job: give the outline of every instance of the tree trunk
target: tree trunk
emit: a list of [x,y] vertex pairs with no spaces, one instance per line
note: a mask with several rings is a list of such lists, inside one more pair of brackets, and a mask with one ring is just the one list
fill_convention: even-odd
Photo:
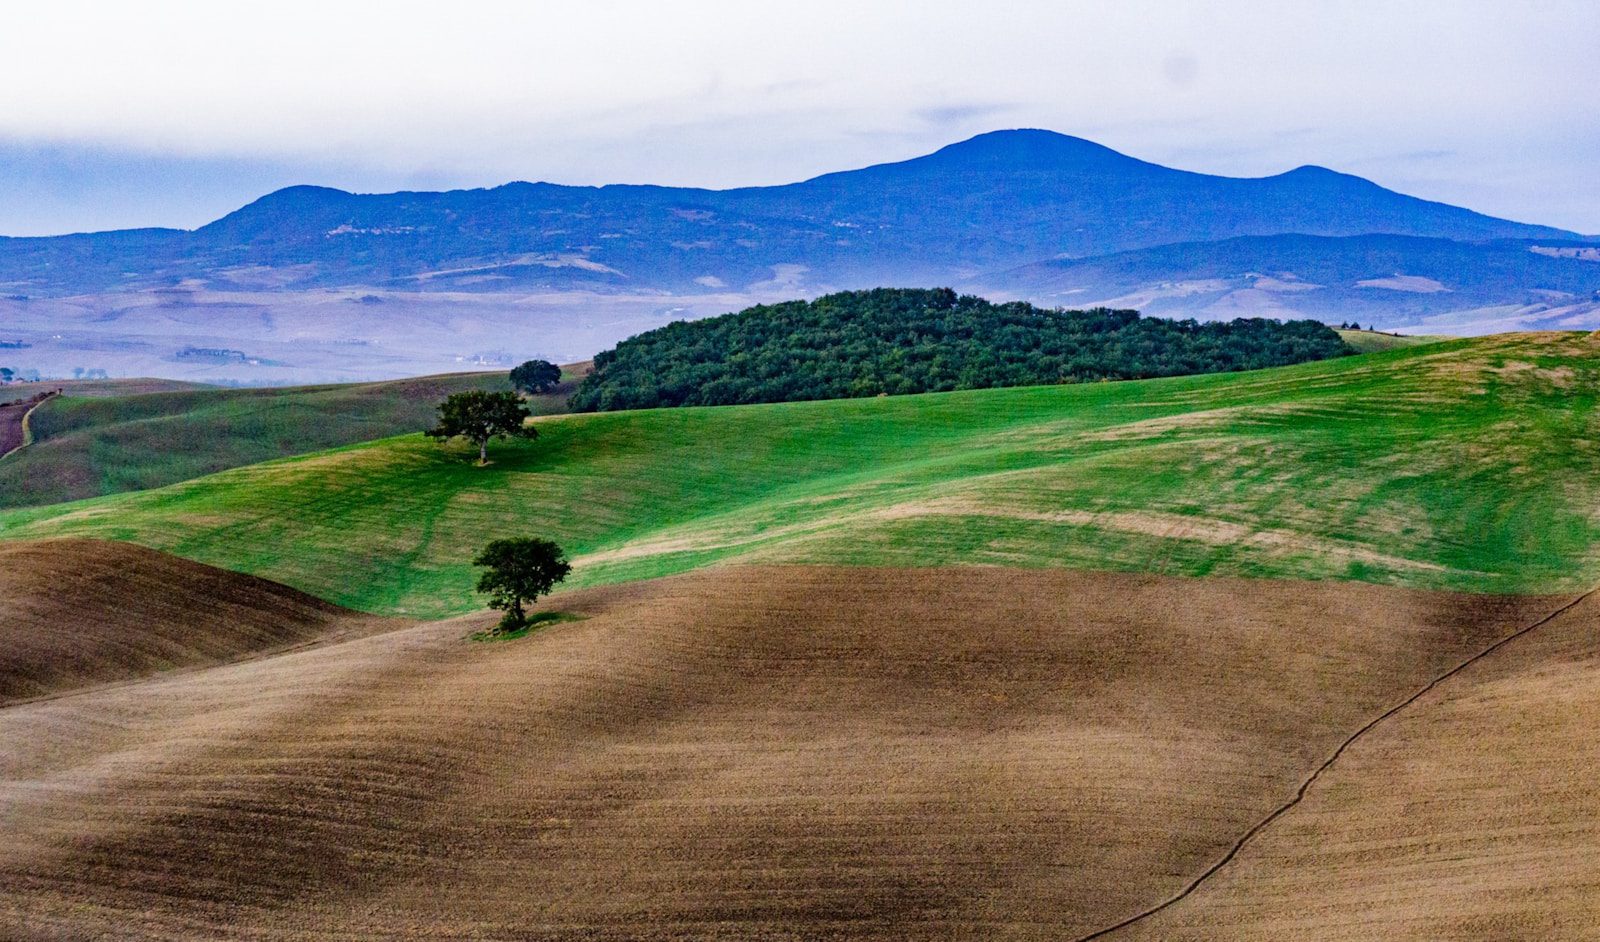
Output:
[[487,439],[479,440],[480,455],[479,466],[484,466],[488,464],[486,451],[487,445]]

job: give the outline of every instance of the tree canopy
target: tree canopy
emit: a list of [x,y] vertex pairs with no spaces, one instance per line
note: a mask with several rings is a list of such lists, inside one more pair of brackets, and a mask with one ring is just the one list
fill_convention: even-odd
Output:
[[456,437],[466,438],[479,448],[479,465],[487,464],[487,444],[490,438],[505,439],[512,436],[537,438],[537,430],[524,424],[531,414],[517,393],[471,390],[450,395],[439,407],[439,421],[436,427],[425,432],[428,436],[443,440]]
[[545,360],[529,360],[510,370],[510,380],[514,388],[529,394],[540,394],[549,392],[561,382],[561,368],[555,364]]
[[575,411],[792,401],[1178,375],[1263,368],[1339,356],[1353,352],[1330,327],[1310,320],[1284,322],[1258,318],[1204,323],[1143,317],[1133,310],[1049,310],[1021,302],[999,304],[946,289],[874,289],[755,307],[717,318],[673,323],[634,337],[595,357],[595,367],[570,400]]
[[476,586],[478,592],[489,594],[489,607],[506,612],[499,625],[501,631],[517,630],[526,624],[524,605],[547,593],[570,573],[571,567],[559,546],[551,541],[538,538],[511,538],[493,540],[474,558],[473,565],[486,567]]

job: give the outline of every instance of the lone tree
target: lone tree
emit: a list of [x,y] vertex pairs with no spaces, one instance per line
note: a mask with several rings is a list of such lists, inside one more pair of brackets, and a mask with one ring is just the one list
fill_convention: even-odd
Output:
[[524,424],[530,413],[515,392],[488,392],[475,390],[452,394],[438,406],[439,424],[424,434],[444,441],[455,437],[465,437],[479,447],[479,466],[487,465],[487,444],[491,436],[503,440],[511,436],[537,438],[537,430]]
[[486,567],[477,584],[477,592],[490,594],[489,607],[506,612],[497,627],[500,632],[509,632],[522,628],[528,622],[523,606],[546,594],[569,574],[571,568],[559,546],[551,541],[538,538],[511,538],[491,541],[473,560],[474,565]]
[[561,379],[561,368],[546,360],[528,360],[510,371],[510,381],[515,388],[529,394],[539,394],[549,392],[559,384]]

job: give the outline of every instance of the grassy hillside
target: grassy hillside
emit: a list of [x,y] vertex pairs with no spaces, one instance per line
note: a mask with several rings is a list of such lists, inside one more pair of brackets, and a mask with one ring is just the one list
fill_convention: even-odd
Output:
[[[468,389],[509,389],[504,373],[462,373],[387,382],[302,387],[235,389],[197,387],[147,393],[142,381],[66,385],[66,394],[38,409],[30,420],[36,443],[0,462],[0,507],[34,506],[100,495],[158,487],[231,468],[422,429],[435,419],[435,404],[450,393]],[[536,412],[562,412],[566,391],[537,399]]]
[[553,537],[574,553],[578,585],[673,573],[736,557],[752,561],[1067,566],[1200,574],[1334,578],[1498,592],[1549,591],[1585,586],[1600,576],[1600,436],[1594,408],[1600,388],[1600,340],[1585,334],[1538,334],[1462,340],[1254,373],[762,406],[620,412],[544,419],[539,440],[494,446],[492,467],[474,468],[465,451],[411,435],[243,468],[162,489],[0,515],[0,536],[88,535],[131,540],[213,564],[273,578],[339,603],[370,611],[439,615],[475,608],[471,554],[493,535],[531,533]]
[[1336,333],[1351,348],[1363,353],[1381,352],[1451,339],[1447,337],[1427,335],[1399,335],[1369,330],[1336,329]]

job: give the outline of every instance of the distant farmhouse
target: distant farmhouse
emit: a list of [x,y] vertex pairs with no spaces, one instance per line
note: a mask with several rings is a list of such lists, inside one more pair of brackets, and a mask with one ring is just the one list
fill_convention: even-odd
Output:
[[177,352],[176,356],[180,359],[258,365],[262,362],[257,358],[247,356],[243,351],[224,348],[218,348],[187,346]]

